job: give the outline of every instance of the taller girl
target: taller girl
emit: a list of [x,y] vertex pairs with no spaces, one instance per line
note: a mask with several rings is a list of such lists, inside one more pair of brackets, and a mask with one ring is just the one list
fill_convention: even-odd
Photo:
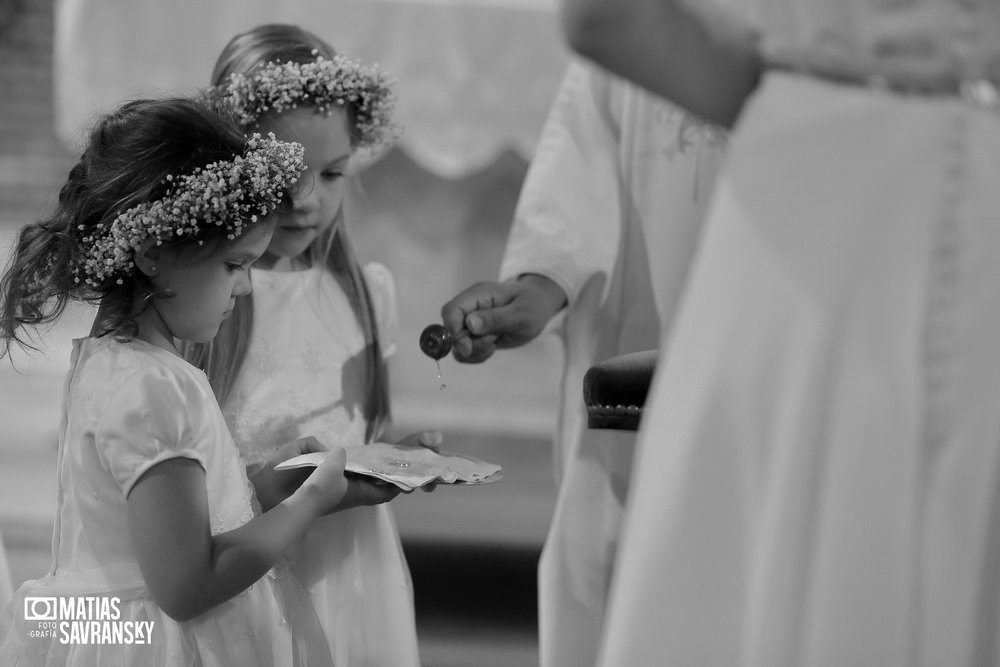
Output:
[[[279,138],[303,144],[308,172],[293,195],[294,215],[279,226],[254,274],[253,299],[240,299],[235,313],[211,346],[195,351],[195,360],[207,369],[237,444],[252,473],[284,441],[307,435],[333,445],[361,446],[379,437],[390,413],[384,357],[393,351],[397,322],[394,284],[388,269],[376,263],[361,267],[350,246],[342,208],[351,158],[357,149],[375,148],[392,138],[391,114],[393,95],[387,76],[338,54],[317,36],[291,25],[263,25],[236,36],[223,50],[214,68],[213,83],[219,98],[236,109],[248,132],[272,132]],[[309,590],[338,664],[395,667],[419,665],[411,580],[391,511],[386,505],[359,508],[319,522],[291,554],[292,569]]]

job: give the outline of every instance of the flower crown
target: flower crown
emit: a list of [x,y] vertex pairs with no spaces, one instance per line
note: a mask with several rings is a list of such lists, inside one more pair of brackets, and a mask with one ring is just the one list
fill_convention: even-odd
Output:
[[215,86],[215,91],[236,115],[239,121],[246,127],[256,124],[263,113],[270,110],[279,113],[303,104],[314,105],[320,113],[329,114],[335,108],[343,108],[350,103],[354,112],[357,129],[360,135],[358,146],[362,148],[373,148],[392,141],[398,133],[392,119],[395,96],[390,78],[376,66],[368,67],[339,53],[328,60],[313,50],[316,60],[308,63],[286,62],[270,62],[259,66],[247,73],[233,73],[227,85]]
[[132,207],[117,216],[110,224],[101,222],[89,233],[83,224],[76,229],[87,234],[77,239],[84,250],[72,267],[75,279],[96,288],[116,274],[120,285],[132,269],[134,254],[147,239],[154,238],[160,246],[165,238],[197,237],[202,226],[216,225],[225,228],[229,239],[234,239],[243,232],[249,221],[256,222],[257,215],[268,216],[279,204],[284,189],[293,184],[304,169],[302,146],[298,143],[278,141],[272,133],[266,138],[254,133],[247,142],[244,154],[227,161],[217,161],[183,176],[168,175],[164,181],[174,184],[163,198]]

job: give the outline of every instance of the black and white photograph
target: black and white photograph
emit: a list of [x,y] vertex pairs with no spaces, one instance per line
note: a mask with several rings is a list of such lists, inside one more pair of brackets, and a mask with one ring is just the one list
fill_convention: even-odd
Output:
[[0,667],[1000,667],[1000,0],[0,0],[0,536]]

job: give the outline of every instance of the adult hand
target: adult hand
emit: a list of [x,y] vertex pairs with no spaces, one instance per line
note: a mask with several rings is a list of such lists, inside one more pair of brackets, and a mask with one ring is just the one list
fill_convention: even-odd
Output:
[[565,293],[554,281],[537,274],[526,274],[511,282],[480,282],[466,289],[443,306],[441,312],[443,323],[452,335],[454,358],[463,363],[479,363],[489,358],[498,349],[514,348],[525,344],[539,335],[547,323],[568,302]]

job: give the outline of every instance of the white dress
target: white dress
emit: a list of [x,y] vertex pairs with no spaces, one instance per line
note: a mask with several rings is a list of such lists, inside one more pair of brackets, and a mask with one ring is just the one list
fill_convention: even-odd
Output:
[[[634,433],[589,429],[581,391],[583,374],[596,362],[621,353],[657,348],[661,330],[667,330],[702,228],[700,223],[723,151],[724,135],[637,87],[576,61],[572,63],[564,78],[524,184],[502,264],[501,279],[511,279],[528,272],[545,275],[560,285],[569,298],[568,307],[551,326],[566,342],[561,403],[553,454],[560,493],[540,563],[539,586],[541,667],[576,667],[595,664],[633,454]],[[651,267],[647,252],[657,259]]]
[[[204,468],[213,535],[239,528],[253,517],[250,484],[205,375],[174,354],[138,340],[122,344],[109,337],[76,340],[65,388],[57,467],[58,499],[53,538],[53,563],[46,577],[27,582],[15,593],[13,626],[0,650],[0,662],[4,667],[66,665],[77,667],[129,667],[140,665],[163,667],[295,666],[331,665],[329,651],[305,591],[279,566],[240,594],[195,619],[181,624],[164,614],[146,591],[129,533],[127,495],[140,476],[156,464],[177,457],[193,459]],[[119,621],[138,631],[137,621],[153,624],[145,643],[129,643],[120,636],[109,643],[81,643],[64,639],[80,639],[78,621],[108,620],[95,610],[65,617],[60,608],[55,620],[68,623],[47,634],[37,617],[49,618],[49,609],[25,599],[37,597],[71,601],[94,596],[118,598]]]
[[[600,665],[699,665],[735,667],[983,667],[1000,664],[1000,228],[1000,114],[949,96],[904,95],[784,73],[767,73],[731,135],[729,164],[719,180],[696,263],[654,386],[640,438]],[[932,72],[950,67],[969,74],[1000,73],[1000,14],[997,4],[930,0],[906,2],[785,2],[763,3],[764,53],[837,70]]]
[[[364,446],[366,425],[362,409],[364,394],[364,338],[345,294],[328,270],[317,266],[293,272],[254,271],[254,331],[247,355],[223,412],[247,466],[263,461],[285,442],[311,435],[326,444],[347,447]],[[319,519],[289,556],[293,572],[308,589],[338,665],[364,665],[370,667],[405,667],[419,665],[411,579],[389,505],[354,508]],[[381,264],[368,264],[363,272],[372,297],[384,356],[392,355],[397,327],[395,293],[391,273]]]

